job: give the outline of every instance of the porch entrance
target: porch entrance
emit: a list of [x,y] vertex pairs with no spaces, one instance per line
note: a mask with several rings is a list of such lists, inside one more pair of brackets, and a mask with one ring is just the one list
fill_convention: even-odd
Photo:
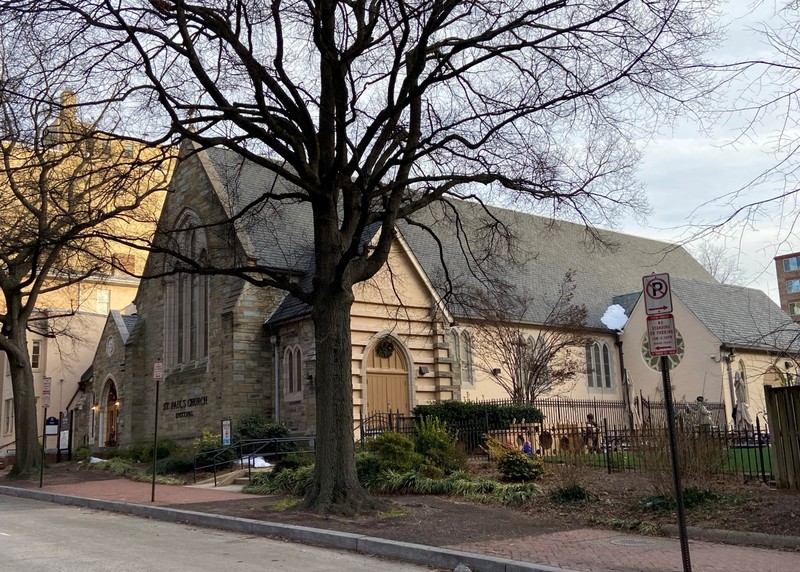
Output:
[[[367,382],[367,414],[391,411],[405,414],[409,413],[409,373],[408,366],[402,351],[392,342],[391,352],[388,348],[388,338],[386,338],[373,347],[368,357],[366,370]],[[377,354],[377,350],[380,346],[383,357]]]
[[117,432],[118,424],[118,400],[116,387],[113,381],[109,381],[109,385],[105,409],[106,416],[105,431],[104,446],[111,447],[118,445],[118,436]]

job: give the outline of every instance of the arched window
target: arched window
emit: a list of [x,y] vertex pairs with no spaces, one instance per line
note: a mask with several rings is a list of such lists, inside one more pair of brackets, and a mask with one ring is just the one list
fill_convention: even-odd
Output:
[[[166,365],[170,367],[208,357],[209,300],[209,277],[192,273],[179,273],[165,280],[165,308],[164,355]],[[207,263],[207,243],[205,231],[199,218],[193,212],[185,212],[180,218],[173,236],[172,247],[183,256],[196,261],[202,266]],[[175,258],[173,269],[185,266],[184,262]]]
[[302,392],[302,353],[299,346],[289,346],[284,351],[283,367],[284,391],[288,394]]
[[611,350],[607,342],[595,342],[586,347],[586,359],[587,383],[589,388],[612,388],[612,357]]
[[466,330],[451,329],[451,343],[453,350],[453,371],[459,373],[462,384],[474,385],[473,370],[473,361],[472,340],[470,332]]

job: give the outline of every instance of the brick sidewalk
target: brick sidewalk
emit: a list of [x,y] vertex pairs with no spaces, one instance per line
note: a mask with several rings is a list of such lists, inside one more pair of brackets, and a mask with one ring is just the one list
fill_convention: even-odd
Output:
[[[455,544],[448,548],[587,572],[680,572],[682,568],[680,547],[677,540],[657,537],[649,537],[595,529],[579,529],[519,538]],[[757,570],[761,572],[786,572],[800,570],[800,553],[692,541],[689,547],[694,572],[708,572],[740,570]],[[135,482],[125,479],[110,479],[71,484],[45,485],[43,491],[81,497],[149,505],[151,496],[151,484]],[[156,485],[155,505],[163,506],[231,500],[252,499],[252,495],[247,495],[234,491],[200,487]]]

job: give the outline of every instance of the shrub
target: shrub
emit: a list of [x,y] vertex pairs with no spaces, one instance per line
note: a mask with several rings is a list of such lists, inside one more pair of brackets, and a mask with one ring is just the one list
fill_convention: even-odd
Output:
[[298,496],[304,496],[313,483],[313,475],[314,465],[309,465],[293,470],[289,469],[278,472],[260,473],[258,477],[248,486],[243,489],[243,492],[255,494],[290,494]]
[[284,438],[289,436],[289,430],[285,425],[273,422],[264,416],[255,414],[244,416],[237,421],[233,433],[233,442],[238,442],[244,440],[261,440],[277,438]]
[[237,451],[233,448],[228,448],[223,450],[221,446],[221,436],[218,434],[214,434],[207,430],[203,430],[201,437],[194,441],[195,462],[198,468],[209,468],[215,461],[218,467],[225,468],[232,466],[233,462],[237,456]]
[[295,452],[280,456],[275,465],[272,471],[293,470],[303,467],[309,466],[314,464],[314,457],[312,453],[307,453]]
[[77,461],[83,462],[89,459],[92,453],[92,447],[87,444],[82,444],[76,448],[75,453],[75,457]]
[[377,454],[370,452],[361,452],[356,454],[355,459],[357,475],[360,483],[365,487],[370,488],[377,482],[381,472],[381,463]]
[[189,458],[185,455],[172,455],[163,459],[159,459],[156,463],[156,474],[162,475],[187,473],[192,471],[194,467],[193,459]]
[[466,465],[467,459],[465,453],[457,447],[457,440],[448,431],[445,423],[434,417],[421,419],[417,424],[415,434],[415,451],[422,456],[421,463],[414,463],[422,465],[427,474],[431,476],[442,473],[448,473],[463,469]]
[[[156,444],[157,460],[164,459],[181,450],[181,447],[174,441],[168,439],[158,440]],[[141,461],[152,462],[154,458],[153,453],[153,445],[151,444],[142,446]]]
[[551,499],[555,502],[564,504],[569,503],[583,503],[588,502],[591,498],[589,491],[579,484],[570,484],[572,485],[562,486],[555,489],[550,493]]
[[402,471],[409,470],[412,465],[414,446],[413,440],[407,436],[394,432],[384,432],[367,442],[367,451],[375,454],[382,470],[395,470]]
[[[152,455],[151,451],[152,447],[151,445],[148,450],[148,445],[139,444],[130,446],[127,451],[126,456],[130,461],[137,462],[149,461],[152,459]],[[146,450],[150,453],[149,457],[145,455]]]
[[539,459],[534,459],[521,451],[513,450],[505,453],[498,461],[498,469],[505,478],[512,481],[530,481],[538,479],[543,473],[543,462]]
[[421,405],[416,406],[413,411],[414,415],[423,418],[430,418],[435,417],[450,426],[465,424],[478,425],[487,429],[492,428],[508,428],[513,421],[540,422],[544,419],[541,411],[531,405],[503,405],[451,400],[433,404]]

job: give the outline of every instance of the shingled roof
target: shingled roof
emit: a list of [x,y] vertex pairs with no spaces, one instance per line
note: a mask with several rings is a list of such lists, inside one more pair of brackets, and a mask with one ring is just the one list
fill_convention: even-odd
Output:
[[780,351],[800,347],[800,327],[761,290],[731,285],[715,284],[670,277],[672,291],[689,310],[722,344],[730,347]]
[[[460,201],[452,203],[457,211],[458,225],[452,213],[438,205],[414,215],[414,219],[428,226],[441,242],[441,254],[435,240],[422,228],[400,223],[400,230],[433,283],[445,295],[446,287],[442,280],[445,260],[451,281],[462,287],[491,287],[491,279],[500,278],[531,299],[531,303],[519,320],[535,324],[544,323],[568,270],[574,270],[575,292],[573,302],[587,307],[587,326],[594,328],[607,329],[599,320],[615,296],[641,290],[642,277],[653,272],[668,272],[672,275],[716,285],[714,279],[684,248],[668,243],[606,230],[588,229],[584,225],[493,207],[486,209],[477,203]],[[509,246],[490,234],[491,227],[502,221],[512,238]],[[453,302],[450,308],[452,313],[463,318],[469,317],[467,310]],[[493,251],[494,256],[478,262],[474,260],[488,251]],[[491,278],[482,285],[479,277],[484,270]],[[477,256],[468,252],[472,247]]]
[[[791,320],[761,291],[719,284],[684,248],[669,243],[607,230],[587,229],[585,225],[494,207],[486,207],[474,202],[451,200],[448,207],[436,204],[414,214],[411,222],[399,221],[398,228],[441,297],[447,295],[449,287],[444,270],[455,287],[491,287],[492,280],[501,279],[532,299],[521,321],[535,324],[544,322],[568,269],[574,271],[575,294],[573,302],[587,306],[589,328],[606,329],[600,319],[610,303],[621,303],[629,314],[640,293],[642,276],[655,272],[669,272],[675,294],[723,344],[763,348],[785,344],[792,333]],[[246,247],[265,265],[303,273],[308,282],[313,264],[313,222],[309,203],[272,200],[251,212],[237,223]],[[228,150],[213,148],[204,151],[209,177],[216,180],[219,197],[229,214],[238,213],[268,192],[283,193],[296,190],[267,169],[253,163]],[[274,323],[309,314],[310,307],[288,295],[267,321]],[[453,316],[469,318],[469,312],[458,303],[458,296],[444,297]],[[498,227],[512,238],[507,242],[499,238]],[[437,242],[420,224],[436,234]]]

